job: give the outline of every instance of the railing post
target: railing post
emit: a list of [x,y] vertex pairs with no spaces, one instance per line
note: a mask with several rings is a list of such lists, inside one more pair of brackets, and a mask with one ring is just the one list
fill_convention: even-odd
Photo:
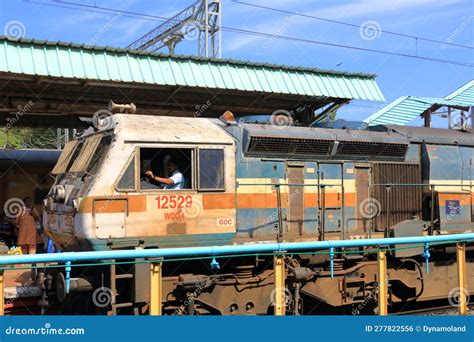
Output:
[[4,316],[4,307],[5,303],[4,290],[4,270],[0,270],[0,316]]
[[286,294],[285,287],[285,272],[284,255],[274,255],[274,269],[275,285],[274,294],[275,292],[274,301],[274,314],[278,316],[284,316],[286,307],[285,298]]
[[325,230],[326,210],[326,188],[323,184],[323,186],[321,186],[321,222],[320,233],[319,240],[322,241],[325,239]]
[[466,249],[464,243],[457,243],[457,264],[458,272],[459,294],[459,315],[467,315],[468,308],[467,305],[467,296],[468,292],[467,287],[466,261]]
[[378,273],[379,279],[378,283],[379,287],[378,296],[378,314],[384,316],[388,314],[387,301],[388,294],[387,281],[387,272],[386,255],[385,251],[378,251]]
[[281,193],[281,189],[280,184],[276,184],[275,187],[277,195],[277,202],[278,226],[278,230],[277,241],[279,242],[282,240],[283,236],[283,221],[282,212]]
[[157,316],[162,314],[161,310],[162,304],[162,272],[161,268],[162,268],[161,262],[151,262],[150,265],[150,303],[149,314],[153,316]]
[[431,201],[430,206],[431,204],[430,213],[430,222],[429,235],[433,235],[434,233],[434,227],[435,203],[435,193],[434,189],[435,189],[433,185],[432,184],[430,188],[431,192]]
[[385,238],[389,238],[390,232],[390,228],[391,204],[391,186],[386,186],[387,199],[386,218],[386,225],[384,235]]

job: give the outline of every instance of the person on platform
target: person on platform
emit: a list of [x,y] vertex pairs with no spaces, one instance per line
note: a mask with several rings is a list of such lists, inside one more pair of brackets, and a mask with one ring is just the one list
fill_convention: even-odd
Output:
[[167,166],[169,177],[163,177],[155,176],[152,171],[147,171],[146,174],[150,179],[163,184],[163,189],[171,190],[176,189],[183,189],[185,181],[182,173],[178,168],[177,164],[174,160],[170,159],[168,162]]
[[36,254],[37,232],[36,225],[39,220],[39,215],[35,208],[33,207],[31,198],[27,197],[23,200],[24,204],[23,208],[16,218],[16,222],[18,230],[18,238],[17,243],[21,248],[23,254]]

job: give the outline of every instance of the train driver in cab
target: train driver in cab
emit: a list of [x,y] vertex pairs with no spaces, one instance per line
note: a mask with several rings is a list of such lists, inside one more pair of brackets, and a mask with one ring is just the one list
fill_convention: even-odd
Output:
[[145,173],[150,179],[160,183],[163,185],[163,189],[171,190],[180,189],[184,189],[185,180],[183,175],[179,169],[176,161],[172,159],[169,159],[167,166],[169,177],[167,178],[163,177],[155,176],[152,171],[148,171]]

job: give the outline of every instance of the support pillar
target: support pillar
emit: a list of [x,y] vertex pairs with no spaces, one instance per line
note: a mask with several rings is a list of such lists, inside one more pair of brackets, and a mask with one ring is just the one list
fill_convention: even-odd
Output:
[[4,307],[5,303],[4,290],[4,271],[2,270],[0,270],[0,316],[4,316]]
[[286,307],[285,299],[286,293],[285,288],[286,290],[285,283],[285,272],[284,255],[278,255],[274,257],[274,267],[275,287],[274,294],[275,292],[274,301],[274,314],[278,316],[284,316]]
[[150,264],[150,303],[149,314],[153,316],[157,316],[162,314],[161,310],[162,306],[162,267],[161,262],[154,262]]
[[459,297],[459,315],[467,315],[468,308],[467,303],[467,294],[469,293],[467,287],[466,261],[466,248],[464,243],[457,243],[457,261],[458,275]]
[[385,251],[378,251],[378,273],[379,277],[378,306],[378,314],[384,316],[388,314],[387,302],[388,298],[387,273],[387,266],[386,255]]

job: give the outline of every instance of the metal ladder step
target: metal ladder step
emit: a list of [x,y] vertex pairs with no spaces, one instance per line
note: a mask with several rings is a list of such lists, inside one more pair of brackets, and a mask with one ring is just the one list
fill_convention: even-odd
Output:
[[133,278],[133,274],[116,274],[115,277],[115,279],[129,279]]
[[120,308],[129,307],[133,306],[133,303],[129,302],[125,302],[127,303],[120,303],[112,304],[112,307],[115,308]]
[[133,307],[134,303],[128,302],[116,303],[117,299],[118,299],[119,295],[117,287],[117,281],[121,279],[133,279],[134,275],[130,273],[121,273],[117,274],[117,271],[120,271],[120,269],[117,269],[116,265],[113,262],[110,269],[110,281],[112,293],[111,313],[113,315],[117,315],[118,309],[127,308]]

